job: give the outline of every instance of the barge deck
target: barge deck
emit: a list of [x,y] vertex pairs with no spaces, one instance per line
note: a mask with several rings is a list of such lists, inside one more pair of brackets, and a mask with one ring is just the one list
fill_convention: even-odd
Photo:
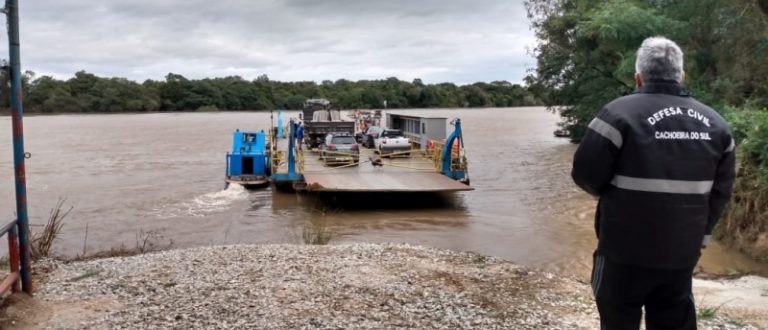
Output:
[[[273,139],[270,154],[274,155],[271,180],[280,190],[289,190],[313,192],[388,193],[441,192],[454,192],[475,190],[469,184],[465,158],[463,153],[460,121],[455,122],[456,129],[444,142],[440,141],[428,148],[416,145],[410,150],[383,157],[375,153],[373,149],[360,148],[359,162],[338,166],[329,166],[323,162],[317,149],[298,150],[293,139]],[[294,129],[292,121],[287,130],[291,136]],[[445,148],[444,143],[450,143],[451,147]]]

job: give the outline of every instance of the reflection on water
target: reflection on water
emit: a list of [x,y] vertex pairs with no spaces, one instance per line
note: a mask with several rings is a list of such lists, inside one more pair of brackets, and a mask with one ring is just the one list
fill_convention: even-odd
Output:
[[[449,109],[420,111],[431,115],[462,119],[471,179],[475,191],[450,194],[323,194],[319,195],[278,193],[271,189],[245,190],[235,184],[223,190],[224,162],[233,129],[260,129],[269,125],[269,113],[187,113],[124,115],[68,115],[29,117],[25,120],[26,148],[34,155],[27,163],[30,222],[41,225],[60,196],[75,208],[68,217],[57,245],[58,253],[73,255],[81,252],[85,244],[89,252],[133,244],[138,231],[159,230],[179,247],[240,243],[302,243],[301,230],[308,224],[327,227],[333,231],[333,243],[362,242],[401,242],[482,253],[529,265],[586,277],[591,265],[590,257],[595,245],[593,222],[595,200],[572,185],[569,173],[575,146],[552,135],[558,117],[540,108],[517,108],[513,109]],[[704,252],[701,263],[705,271],[746,270],[768,275],[768,267],[757,265],[741,255],[715,245]],[[7,150],[0,154],[0,208],[12,218],[14,203],[11,152]],[[0,145],[10,146],[11,134],[0,135]],[[10,127],[10,120],[4,116],[0,124]],[[89,239],[84,241],[86,225]]]

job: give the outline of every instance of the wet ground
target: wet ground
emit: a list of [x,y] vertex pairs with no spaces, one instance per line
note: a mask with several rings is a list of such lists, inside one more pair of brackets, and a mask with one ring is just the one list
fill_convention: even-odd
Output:
[[[460,109],[427,110],[429,114],[462,119],[473,191],[448,194],[411,194],[396,196],[385,194],[285,194],[266,189],[249,191],[233,185],[224,190],[225,154],[231,146],[231,134],[234,129],[260,129],[270,126],[270,113],[175,113],[171,114],[34,116],[25,118],[26,146],[32,157],[27,163],[30,217],[32,224],[43,224],[59,197],[67,198],[65,204],[73,207],[57,244],[57,253],[71,256],[91,253],[123,245],[131,248],[139,238],[150,235],[160,244],[172,242],[177,247],[238,243],[302,243],[302,232],[307,223],[331,229],[333,242],[404,242],[488,254],[531,266],[585,276],[589,270],[591,253],[594,247],[593,212],[595,201],[572,185],[569,174],[574,145],[552,135],[559,117],[541,108],[516,108],[512,109]],[[701,263],[706,270],[719,272],[750,271],[768,275],[768,267],[757,265],[741,255],[715,245],[705,250]],[[10,144],[10,117],[0,118],[6,133],[0,136],[0,145],[7,146],[0,154],[0,208],[8,219],[15,215]]]

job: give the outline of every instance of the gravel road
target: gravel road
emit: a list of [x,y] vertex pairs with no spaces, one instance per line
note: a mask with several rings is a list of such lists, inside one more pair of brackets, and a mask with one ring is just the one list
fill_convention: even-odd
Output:
[[[15,296],[4,312],[3,328],[18,329],[369,329],[598,329],[597,317],[588,285],[572,279],[532,270],[504,261],[480,255],[398,244],[357,244],[326,246],[289,245],[251,245],[221,246],[167,251],[136,256],[67,263],[50,261],[39,266],[47,269],[34,299]],[[717,318],[701,323],[701,329],[757,329]]]

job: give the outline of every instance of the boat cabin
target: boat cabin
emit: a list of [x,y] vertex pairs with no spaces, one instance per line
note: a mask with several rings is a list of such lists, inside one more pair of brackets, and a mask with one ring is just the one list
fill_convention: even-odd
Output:
[[256,181],[266,181],[266,172],[268,161],[266,153],[266,141],[264,132],[251,132],[236,130],[233,135],[233,144],[232,151],[227,156],[227,178],[233,181],[241,181],[259,179]]
[[445,140],[447,133],[447,126],[446,122],[447,118],[443,117],[418,115],[417,113],[401,112],[386,112],[386,124],[388,128],[397,129],[401,130],[405,137],[409,138],[414,145],[418,145],[421,150],[425,150],[429,140],[440,141]]

